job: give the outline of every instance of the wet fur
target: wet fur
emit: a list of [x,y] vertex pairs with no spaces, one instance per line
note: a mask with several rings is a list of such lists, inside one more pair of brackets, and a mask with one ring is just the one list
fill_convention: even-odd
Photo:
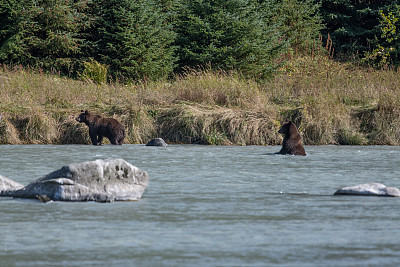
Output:
[[282,134],[283,134],[284,138],[282,144],[282,148],[278,154],[284,154],[299,155],[306,156],[305,150],[302,144],[302,139],[298,131],[296,126],[293,122],[289,121],[289,122],[284,124],[280,129],[278,132]]

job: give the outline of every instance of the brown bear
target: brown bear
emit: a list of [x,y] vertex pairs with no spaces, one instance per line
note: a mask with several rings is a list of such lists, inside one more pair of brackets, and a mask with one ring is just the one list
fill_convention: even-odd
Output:
[[283,134],[284,137],[282,145],[282,148],[278,154],[284,154],[299,155],[306,156],[305,150],[302,144],[302,140],[300,135],[298,132],[296,125],[291,121],[289,121],[282,126],[278,132],[282,134]]
[[89,134],[93,145],[101,145],[102,143],[103,137],[107,137],[113,145],[122,145],[123,141],[125,137],[125,131],[123,126],[120,122],[115,119],[111,118],[103,118],[99,115],[95,115],[86,110],[86,111],[81,110],[82,113],[75,120],[81,123],[85,123],[89,128]]

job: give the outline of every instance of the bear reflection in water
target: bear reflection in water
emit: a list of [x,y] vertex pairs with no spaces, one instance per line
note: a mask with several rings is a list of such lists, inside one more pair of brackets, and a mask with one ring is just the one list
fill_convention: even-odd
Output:
[[101,116],[93,114],[86,110],[86,111],[81,110],[82,113],[75,120],[81,123],[85,123],[89,128],[89,134],[93,145],[101,145],[102,143],[103,137],[107,137],[113,145],[122,145],[123,141],[125,137],[125,130],[123,126],[120,122],[115,119],[111,118],[102,118]]
[[302,144],[302,139],[298,131],[296,126],[293,122],[289,121],[282,126],[278,132],[282,134],[283,134],[284,138],[282,144],[282,148],[278,154],[284,154],[299,155],[306,156],[305,150]]

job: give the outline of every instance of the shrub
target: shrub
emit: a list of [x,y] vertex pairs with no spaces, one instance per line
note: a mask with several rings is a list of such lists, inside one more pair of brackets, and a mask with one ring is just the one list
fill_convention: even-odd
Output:
[[379,11],[380,16],[379,27],[381,35],[373,40],[371,42],[374,47],[372,51],[365,52],[363,60],[368,63],[377,67],[382,67],[390,65],[398,66],[400,63],[400,32],[398,29],[400,26],[400,5],[393,5],[392,11],[388,12],[387,14],[382,10]]
[[96,60],[90,59],[90,61],[83,61],[84,69],[80,76],[84,80],[89,80],[98,84],[106,83],[107,81],[107,74],[109,67],[108,65],[105,65],[98,62]]

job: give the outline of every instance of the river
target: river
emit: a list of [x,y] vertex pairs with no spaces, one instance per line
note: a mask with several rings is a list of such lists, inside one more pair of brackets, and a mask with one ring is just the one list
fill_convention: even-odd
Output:
[[70,145],[1,145],[0,150],[0,174],[20,183],[25,184],[65,165],[102,158],[121,158],[149,173],[150,181],[141,200],[132,202],[97,203],[93,202],[53,202],[43,203],[33,200],[0,198],[0,266],[244,266],[395,266],[400,264],[400,198],[341,196],[332,196],[338,188],[368,182],[379,182],[389,186],[400,187],[400,147],[384,146],[306,146],[307,157],[274,155],[281,148],[277,146],[221,146],[171,145],[166,148],[137,145],[112,146]]

